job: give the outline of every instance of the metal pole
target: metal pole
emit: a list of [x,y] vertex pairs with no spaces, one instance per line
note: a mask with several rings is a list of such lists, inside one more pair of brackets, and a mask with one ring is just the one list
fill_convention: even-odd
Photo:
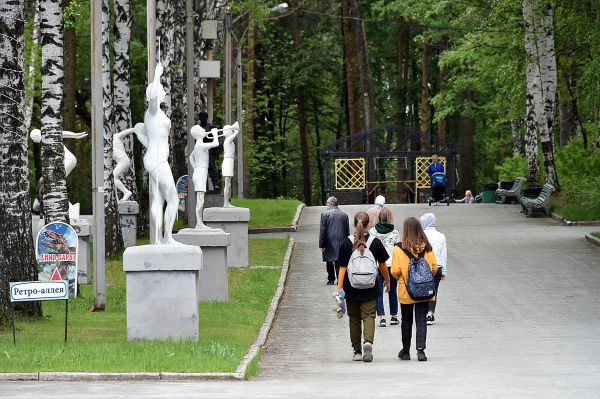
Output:
[[[156,5],[155,0],[147,0],[147,34],[148,68],[147,72],[148,84],[153,81],[155,68],[157,64],[156,55]],[[155,226],[152,218],[149,218],[149,234],[151,243],[155,242]],[[149,195],[152,196],[152,184],[149,184]]]
[[187,158],[188,180],[187,214],[188,218],[188,225],[193,228],[196,224],[196,214],[195,210],[196,204],[196,199],[192,176],[193,176],[193,168],[189,161],[189,157],[193,151],[195,143],[190,131],[194,123],[194,110],[195,106],[194,97],[194,79],[193,36],[194,30],[193,7],[193,0],[186,0],[186,67],[186,78],[187,110]]
[[231,88],[232,78],[231,74],[232,58],[232,49],[231,26],[231,12],[227,7],[225,22],[225,57],[224,61],[225,77],[225,124],[229,126],[232,122],[231,118],[232,112],[231,113],[232,103]]
[[65,322],[64,341],[66,345],[67,339],[67,335],[68,317],[68,300],[69,299],[65,300]]
[[241,45],[238,45],[237,49],[236,60],[236,116],[240,130],[237,137],[237,184],[238,198],[244,198],[244,157],[243,142],[242,138],[243,134],[242,95],[242,87],[243,83],[242,78],[242,66]]
[[104,133],[103,120],[103,92],[102,69],[102,41],[101,37],[102,21],[102,0],[91,0],[91,67],[92,75],[91,79],[92,101],[92,121],[93,185],[92,189],[93,195],[93,213],[94,217],[93,230],[94,291],[94,310],[104,310],[106,302],[105,277],[105,233],[104,228],[105,224],[104,203],[104,148],[103,137]]

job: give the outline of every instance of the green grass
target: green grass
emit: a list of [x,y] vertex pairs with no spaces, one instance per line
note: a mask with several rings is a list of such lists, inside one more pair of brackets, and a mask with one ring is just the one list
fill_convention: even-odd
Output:
[[591,233],[591,235],[599,239],[600,239],[600,232],[593,232],[595,233]]
[[291,226],[297,207],[301,202],[297,200],[265,199],[232,199],[232,204],[239,207],[250,208],[251,219],[249,225],[250,228],[278,227],[287,227]]
[[[233,372],[257,336],[275,291],[280,274],[280,269],[232,269],[229,274],[229,289],[230,299],[228,303],[203,303],[199,305],[200,340],[196,342],[183,340],[177,341],[127,342],[126,334],[125,274],[122,270],[122,260],[106,260],[107,303],[105,312],[89,313],[93,303],[92,286],[81,286],[81,296],[69,301],[69,340],[67,344],[63,344],[64,314],[64,301],[44,302],[44,317],[40,320],[33,320],[17,317],[17,346],[13,345],[10,328],[0,331],[0,372],[79,371],[117,372],[138,371],[155,372],[159,371],[186,372]],[[285,250],[279,239],[271,245],[253,239],[250,243],[250,251],[253,255],[252,262],[270,260],[281,266]]]
[[586,207],[576,204],[563,204],[565,205],[555,206],[553,210],[556,214],[570,221],[589,221],[600,220],[600,209],[595,209]]
[[261,238],[249,238],[249,243],[250,247],[249,254],[249,264],[256,266],[280,266],[282,263],[282,258],[281,254],[286,252],[288,244],[288,238],[271,238],[267,239]]

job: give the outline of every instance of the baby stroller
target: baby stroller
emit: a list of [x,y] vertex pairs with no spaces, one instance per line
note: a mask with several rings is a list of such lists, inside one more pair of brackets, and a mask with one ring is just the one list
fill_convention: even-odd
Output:
[[447,184],[447,180],[446,175],[442,172],[437,172],[431,175],[431,195],[428,200],[429,206],[433,205],[438,205],[441,203],[446,202],[447,206],[449,206],[449,198],[446,194]]

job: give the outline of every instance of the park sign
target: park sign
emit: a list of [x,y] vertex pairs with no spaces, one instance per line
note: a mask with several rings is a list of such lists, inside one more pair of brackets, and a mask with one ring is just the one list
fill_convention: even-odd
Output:
[[10,282],[10,302],[35,301],[60,300],[69,300],[69,284],[68,280],[62,280],[60,281],[47,281],[42,282],[38,281]]
[[69,285],[67,285],[72,295],[77,296],[77,263],[78,237],[75,231],[70,225],[60,222],[56,222],[45,225],[39,232],[36,239],[36,258],[38,266],[38,280],[41,282],[54,282],[67,280]]
[[183,175],[177,180],[176,185],[179,199],[187,198],[188,194],[188,189],[189,185],[188,184],[188,175]]
[[65,315],[64,338],[65,343],[67,342],[68,314],[69,286],[69,280],[60,280],[58,281],[33,281],[11,282],[9,283],[11,311],[11,321],[12,327],[13,343],[16,344],[16,336],[14,302],[34,301],[65,300]]

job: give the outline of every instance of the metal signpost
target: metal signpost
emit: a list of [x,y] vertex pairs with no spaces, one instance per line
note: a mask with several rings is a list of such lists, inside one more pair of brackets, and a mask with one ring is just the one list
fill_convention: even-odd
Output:
[[37,301],[60,300],[65,300],[65,318],[64,341],[67,342],[68,310],[69,288],[69,284],[68,280],[59,280],[57,281],[46,281],[42,282],[36,281],[14,282],[9,282],[10,292],[11,311],[12,325],[13,343],[16,344],[15,316],[14,311],[14,302]]

